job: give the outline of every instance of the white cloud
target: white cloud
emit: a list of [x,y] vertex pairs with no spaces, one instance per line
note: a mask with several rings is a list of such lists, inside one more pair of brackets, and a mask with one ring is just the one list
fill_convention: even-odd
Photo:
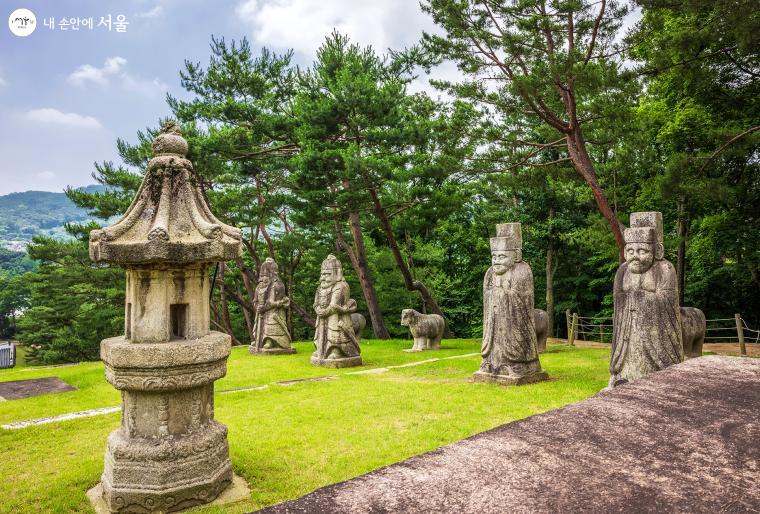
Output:
[[433,31],[434,24],[428,15],[421,12],[418,2],[411,0],[391,0],[358,2],[354,0],[320,0],[318,7],[313,0],[240,0],[235,11],[237,18],[250,27],[252,41],[264,46],[280,49],[292,49],[309,58],[314,58],[316,50],[322,43],[325,37],[335,29],[351,38],[352,42],[365,46],[371,45],[380,55],[390,48],[398,50],[416,43],[421,35],[421,30]]
[[123,67],[127,64],[127,60],[122,57],[117,56],[113,57],[109,57],[101,68],[98,68],[89,64],[82,65],[69,75],[68,81],[74,84],[81,85],[89,81],[100,84],[104,84],[108,83],[110,77],[120,72]]
[[149,19],[156,18],[162,16],[164,11],[163,6],[157,5],[150,10],[140,13],[136,14],[136,18],[145,18]]
[[119,56],[107,58],[103,66],[99,68],[89,64],[82,65],[69,75],[68,81],[73,84],[81,86],[89,82],[96,83],[105,86],[115,82],[119,84],[126,90],[136,92],[144,96],[153,97],[161,96],[168,90],[169,86],[157,77],[151,80],[142,78],[126,72],[127,60]]
[[25,118],[30,121],[45,125],[63,126],[72,128],[93,129],[99,129],[103,127],[96,118],[89,116],[85,116],[75,113],[65,113],[59,110],[52,108],[42,108],[28,111],[25,115]]
[[148,97],[154,97],[161,96],[168,90],[169,86],[158,78],[150,80],[137,78],[125,73],[121,78],[122,82],[121,83],[125,89],[136,92]]
[[0,87],[6,86],[7,84],[6,80],[1,76],[0,77]]
[[36,174],[37,178],[44,180],[51,180],[57,177],[56,173],[52,171],[46,170],[47,171],[40,172]]

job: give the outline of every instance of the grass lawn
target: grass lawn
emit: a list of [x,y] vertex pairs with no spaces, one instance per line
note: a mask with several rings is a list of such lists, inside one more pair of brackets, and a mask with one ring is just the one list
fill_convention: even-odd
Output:
[[[480,362],[479,356],[443,360],[371,374],[344,375],[358,368],[339,370],[317,368],[309,365],[310,343],[298,343],[296,355],[253,358],[244,347],[233,349],[227,377],[216,382],[218,391],[315,376],[342,375],[336,380],[303,383],[221,395],[216,397],[216,418],[228,426],[231,457],[235,471],[249,482],[253,491],[249,500],[221,508],[201,508],[197,512],[246,512],[300,496],[322,486],[341,481],[458,440],[508,422],[574,402],[595,394],[607,384],[608,348],[574,348],[552,345],[540,361],[553,380],[537,384],[510,388],[469,381]],[[105,439],[119,424],[119,413],[13,430],[0,430],[0,446],[4,454],[0,462],[0,512],[92,512],[84,492],[97,483],[102,470]],[[103,378],[102,363],[87,363],[66,367],[0,372],[0,381],[57,375],[80,390],[0,403],[0,421],[4,423],[119,404],[119,395]],[[399,351],[412,345],[409,341],[367,341],[361,346],[367,369],[477,352],[480,341],[470,340],[444,340],[441,352],[407,353]]]

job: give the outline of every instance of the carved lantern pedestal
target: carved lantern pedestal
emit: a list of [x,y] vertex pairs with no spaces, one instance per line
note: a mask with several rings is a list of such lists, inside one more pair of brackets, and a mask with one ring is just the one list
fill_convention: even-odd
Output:
[[240,250],[240,231],[225,225],[214,217],[197,185],[190,161],[186,160],[187,144],[174,124],[168,124],[153,143],[154,157],[150,162],[141,188],[126,214],[115,225],[90,233],[90,255],[94,261],[116,263],[126,268],[125,335],[104,340],[100,345],[107,381],[122,392],[122,424],[108,437],[101,485],[106,510],[113,512],[172,512],[213,501],[233,480],[225,426],[214,420],[214,381],[224,376],[231,345],[229,335],[209,330],[209,264],[238,257]]

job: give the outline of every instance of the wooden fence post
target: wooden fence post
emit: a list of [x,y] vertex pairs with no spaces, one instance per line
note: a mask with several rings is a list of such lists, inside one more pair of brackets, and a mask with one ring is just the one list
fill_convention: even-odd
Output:
[[574,346],[575,339],[577,331],[578,319],[578,313],[573,313],[568,336],[568,343],[570,346]]
[[566,315],[567,336],[569,340],[571,328],[571,318],[570,309],[566,309],[565,313]]
[[738,312],[735,316],[735,318],[737,333],[739,342],[740,356],[747,356],[746,347],[744,337],[743,327],[741,315]]

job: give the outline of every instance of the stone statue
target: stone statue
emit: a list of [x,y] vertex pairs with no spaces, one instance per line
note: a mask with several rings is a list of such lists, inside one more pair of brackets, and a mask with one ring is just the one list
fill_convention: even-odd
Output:
[[660,212],[634,213],[631,217],[631,227],[625,230],[625,262],[620,265],[614,280],[614,303],[613,336],[610,370],[610,387],[634,380],[683,361],[683,350],[677,280],[676,272],[672,264],[664,258],[664,248],[662,242],[662,217]]
[[705,315],[700,309],[692,307],[680,307],[681,321],[681,328],[683,344],[684,356],[686,358],[700,357],[702,354],[704,341],[706,333],[706,319]]
[[276,262],[272,258],[267,258],[260,268],[258,285],[255,290],[254,305],[256,316],[253,329],[253,335],[249,351],[253,354],[273,355],[282,354],[291,354],[297,352],[291,345],[291,339],[288,331],[286,309],[289,305],[290,301],[286,294],[285,287],[279,276]]
[[534,297],[532,273],[528,264],[522,261],[522,240],[520,223],[497,224],[497,237],[491,239],[492,264],[485,276],[483,290],[484,301],[482,355],[483,359],[480,369],[474,376],[475,381],[495,382],[507,385],[519,385],[548,379],[539,362],[534,315]]
[[334,255],[329,255],[323,262],[321,266],[320,283],[315,295],[314,308],[317,315],[316,330],[314,341],[316,349],[311,358],[312,363],[319,366],[335,368],[358,366],[362,364],[359,343],[354,330],[351,314],[355,312],[357,307],[355,300],[350,298],[349,286],[343,278],[341,262]]
[[422,314],[413,309],[403,309],[401,316],[401,325],[409,327],[414,340],[413,346],[410,351],[440,350],[440,344],[445,328],[445,321],[443,317],[437,314]]
[[546,346],[548,335],[548,316],[547,312],[541,309],[534,309],[534,320],[536,331],[538,353],[542,353],[546,351]]
[[366,319],[362,314],[358,313],[352,313],[351,316],[352,323],[357,342],[361,341],[362,332],[366,326]]

